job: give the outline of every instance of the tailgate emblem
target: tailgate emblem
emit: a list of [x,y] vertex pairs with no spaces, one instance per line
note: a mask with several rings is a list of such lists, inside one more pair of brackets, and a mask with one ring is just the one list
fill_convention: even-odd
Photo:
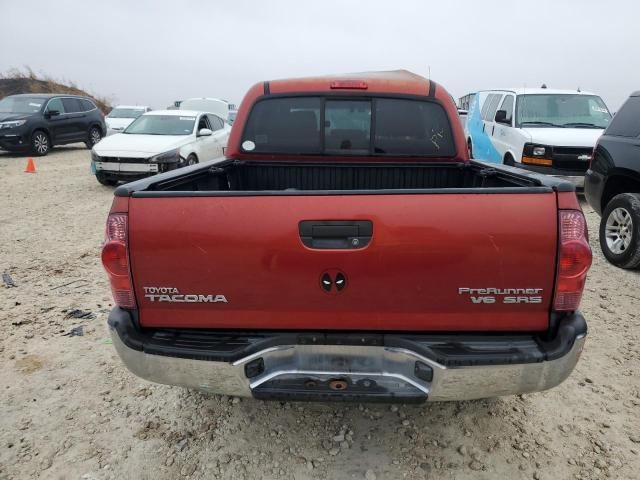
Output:
[[178,289],[174,287],[143,287],[145,293],[144,297],[152,302],[188,303],[228,303],[228,302],[225,296],[221,294],[181,294]]
[[321,275],[320,282],[320,286],[325,292],[330,293],[335,290],[336,293],[342,291],[346,286],[347,280],[345,274],[339,271],[334,270],[325,272]]

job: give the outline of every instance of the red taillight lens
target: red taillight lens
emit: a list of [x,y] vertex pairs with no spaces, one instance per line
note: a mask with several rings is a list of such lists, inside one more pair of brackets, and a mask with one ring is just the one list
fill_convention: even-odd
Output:
[[127,247],[128,237],[127,231],[128,223],[127,215],[122,213],[110,214],[107,221],[105,243],[103,247],[101,256],[103,265],[108,274],[115,303],[122,308],[136,308],[135,298],[132,284]]
[[559,246],[557,275],[553,309],[557,311],[576,311],[579,305],[586,280],[588,270],[592,261],[592,255],[588,240],[588,233],[585,218],[581,211],[575,210],[559,210]]

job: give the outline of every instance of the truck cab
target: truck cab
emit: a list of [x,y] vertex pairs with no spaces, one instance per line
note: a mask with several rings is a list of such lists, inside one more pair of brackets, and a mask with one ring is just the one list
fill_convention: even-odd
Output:
[[609,123],[611,115],[600,96],[587,92],[541,88],[537,89],[521,89],[490,90],[478,92],[473,98],[470,104],[465,130],[469,150],[474,158],[490,162],[514,166],[539,173],[561,177],[573,183],[579,188],[584,187],[584,175],[588,167],[592,152],[597,140]]

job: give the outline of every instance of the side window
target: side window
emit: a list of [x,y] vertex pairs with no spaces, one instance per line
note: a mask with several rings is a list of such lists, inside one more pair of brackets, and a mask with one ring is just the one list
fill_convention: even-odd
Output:
[[54,98],[49,101],[47,105],[46,110],[47,112],[52,111],[57,111],[61,114],[62,114],[66,113],[62,100],[59,98]]
[[487,112],[492,101],[496,94],[489,94],[485,99],[481,111],[481,118],[486,119],[487,117]]
[[202,115],[198,123],[197,131],[199,131],[202,129],[212,129],[210,124],[206,115]]
[[630,97],[612,119],[611,123],[606,130],[607,135],[627,137],[636,137],[640,136],[640,97]]
[[96,108],[97,108],[90,100],[86,99],[82,99],[80,100],[81,102],[83,111],[90,111]]
[[499,103],[503,95],[501,94],[495,94],[495,95],[490,104],[487,110],[487,117],[484,119],[488,121],[493,121],[495,117],[495,114],[498,108]]
[[499,109],[499,110],[503,110],[506,111],[506,118],[507,122],[512,123],[514,103],[514,99],[513,95],[506,95]]
[[84,110],[79,99],[71,98],[63,98],[62,101],[66,113],[75,113],[80,112]]
[[224,122],[220,118],[215,115],[211,115],[210,119],[212,127],[212,130],[216,131],[221,129],[224,128]]

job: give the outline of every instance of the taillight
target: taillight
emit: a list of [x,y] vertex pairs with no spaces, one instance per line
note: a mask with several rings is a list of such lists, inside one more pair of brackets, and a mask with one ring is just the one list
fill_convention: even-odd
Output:
[[131,309],[136,308],[136,305],[131,276],[128,253],[128,218],[126,213],[116,213],[110,214],[107,220],[105,242],[103,246],[101,257],[103,265],[109,277],[113,296],[115,302],[119,307]]
[[586,280],[587,274],[592,261],[592,253],[588,241],[588,233],[585,218],[582,212],[578,210],[559,210],[559,244],[557,273],[553,309],[557,311],[576,311],[579,305]]

